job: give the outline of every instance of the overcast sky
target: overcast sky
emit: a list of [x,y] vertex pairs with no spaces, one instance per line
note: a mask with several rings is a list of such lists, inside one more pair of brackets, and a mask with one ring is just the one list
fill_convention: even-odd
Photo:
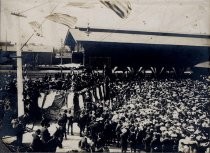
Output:
[[[1,25],[0,30],[1,34],[0,41],[5,41],[7,32],[7,40],[10,41],[15,42],[19,40],[23,43],[28,39],[33,32],[33,30],[29,24],[29,22],[36,21],[40,23],[44,22],[42,27],[43,37],[34,36],[29,43],[41,44],[55,47],[59,47],[61,44],[61,39],[65,39],[68,27],[45,19],[55,7],[54,13],[62,13],[77,17],[78,20],[75,26],[87,27],[88,23],[91,25],[89,27],[133,30],[145,31],[164,32],[180,33],[199,34],[210,35],[210,0],[130,0],[132,10],[128,18],[122,19],[120,17],[97,0],[1,0]],[[22,12],[28,18],[18,18],[9,14],[12,12]],[[80,4],[86,4],[81,7],[69,5],[68,4],[72,2],[80,2]]]

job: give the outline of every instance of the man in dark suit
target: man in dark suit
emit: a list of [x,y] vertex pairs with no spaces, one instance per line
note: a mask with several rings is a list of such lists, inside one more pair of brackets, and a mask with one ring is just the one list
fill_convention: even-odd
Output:
[[58,121],[58,125],[62,127],[63,131],[63,133],[66,139],[67,139],[66,126],[68,118],[67,117],[67,110],[64,110],[64,112],[61,116]]
[[56,132],[51,139],[47,142],[46,146],[47,152],[56,152],[57,147],[62,148],[62,144],[59,139],[59,136]]
[[32,134],[33,139],[31,145],[30,146],[33,152],[41,152],[43,147],[43,144],[40,137],[41,130],[39,129],[35,131],[36,132]]
[[122,130],[122,134],[120,135],[121,141],[121,149],[122,153],[126,153],[128,145],[128,142],[129,132],[127,128],[123,128]]
[[41,134],[40,132],[41,139],[43,143],[47,143],[51,138],[50,134],[48,130],[48,127],[50,127],[50,125],[51,124],[48,123],[44,124],[44,125],[41,129]]
[[71,135],[75,135],[73,133],[73,116],[70,109],[67,115],[68,123],[67,135],[68,133],[69,135],[69,130],[71,127]]

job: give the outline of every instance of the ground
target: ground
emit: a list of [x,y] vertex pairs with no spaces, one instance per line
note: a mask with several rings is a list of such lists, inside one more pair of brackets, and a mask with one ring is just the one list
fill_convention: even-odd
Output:
[[[80,147],[79,149],[78,144],[81,138],[79,135],[79,126],[78,128],[77,123],[74,123],[74,135],[67,135],[67,141],[64,137],[63,144],[63,148],[57,148],[57,152],[66,152],[74,150],[76,150],[80,151]],[[32,133],[34,132],[28,132],[23,135],[23,144],[27,144],[27,145],[31,143],[32,139]],[[3,138],[3,142],[9,145],[10,144],[12,144],[16,139],[16,137],[12,136],[6,136],[4,137]],[[58,126],[54,123],[53,122],[49,128],[49,131],[52,135],[56,129],[56,126]],[[110,147],[110,152],[119,152],[121,151],[120,148],[114,147]],[[35,125],[33,129],[33,131],[34,131],[41,128],[41,126],[39,125]],[[29,127],[33,126],[31,125],[27,126]],[[128,151],[130,151],[129,149]]]

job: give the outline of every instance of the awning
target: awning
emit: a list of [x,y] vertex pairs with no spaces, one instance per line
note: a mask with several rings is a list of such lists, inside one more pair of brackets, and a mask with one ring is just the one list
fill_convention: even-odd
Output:
[[205,61],[207,62],[203,62],[196,65],[193,67],[202,68],[206,68],[210,69],[210,61]]
[[61,64],[63,65],[59,64],[61,65],[56,65],[57,67],[64,68],[79,68],[83,65],[76,63],[71,63],[69,64]]

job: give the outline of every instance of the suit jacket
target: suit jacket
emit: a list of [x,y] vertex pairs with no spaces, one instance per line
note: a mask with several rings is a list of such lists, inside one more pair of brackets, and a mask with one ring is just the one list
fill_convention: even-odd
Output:
[[41,137],[41,140],[45,143],[49,141],[51,137],[49,132],[47,128],[45,127],[44,126],[41,130],[41,135],[40,133]]

